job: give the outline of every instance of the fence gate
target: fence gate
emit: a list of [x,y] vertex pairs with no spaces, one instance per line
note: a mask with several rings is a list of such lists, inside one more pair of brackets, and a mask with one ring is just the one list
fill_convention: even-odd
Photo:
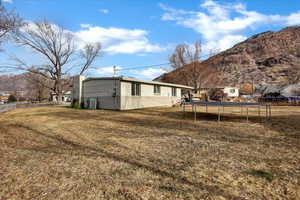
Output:
[[89,101],[89,109],[97,109],[97,99],[95,98],[90,98]]

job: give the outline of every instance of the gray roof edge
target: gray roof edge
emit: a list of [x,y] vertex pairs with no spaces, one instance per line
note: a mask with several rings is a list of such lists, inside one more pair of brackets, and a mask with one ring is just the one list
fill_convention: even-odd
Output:
[[168,83],[155,81],[147,81],[134,78],[126,77],[122,77],[123,76],[119,77],[104,77],[88,78],[84,80],[84,82],[94,80],[116,80],[132,82],[136,82],[148,84],[155,85],[167,86],[174,87],[190,89],[193,89],[193,87],[188,86],[184,85]]

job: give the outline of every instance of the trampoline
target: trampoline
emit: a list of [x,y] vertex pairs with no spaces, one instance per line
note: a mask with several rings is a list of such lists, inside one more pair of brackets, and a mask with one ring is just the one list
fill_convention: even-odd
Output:
[[191,102],[186,102],[182,104],[183,114],[184,112],[184,119],[185,117],[186,109],[187,105],[192,107],[192,111],[194,114],[194,121],[196,121],[197,115],[196,116],[197,111],[197,107],[205,107],[206,113],[208,113],[209,106],[210,107],[218,107],[218,122],[222,121],[221,120],[222,114],[224,114],[225,107],[235,107],[240,108],[240,114],[241,116],[245,115],[247,122],[249,121],[249,108],[256,108],[257,110],[257,115],[260,117],[264,116],[262,114],[265,114],[265,119],[270,121],[271,117],[271,105],[269,104],[258,103],[240,102],[201,102],[193,101]]

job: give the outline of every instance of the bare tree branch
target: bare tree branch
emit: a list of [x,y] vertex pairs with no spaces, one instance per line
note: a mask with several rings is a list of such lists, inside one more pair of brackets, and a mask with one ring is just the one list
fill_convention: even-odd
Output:
[[[15,42],[19,45],[33,50],[37,55],[41,55],[45,62],[41,64],[27,64],[24,59],[19,58],[15,56],[11,58],[14,62],[14,69],[20,71],[30,72],[38,77],[42,77],[49,80],[50,87],[53,93],[57,94],[59,102],[61,99],[65,82],[64,80],[71,70],[77,70],[81,74],[87,71],[92,65],[96,59],[101,53],[101,44],[99,43],[85,45],[83,49],[79,50],[76,46],[77,41],[73,33],[59,26],[43,20],[42,22],[30,23],[25,24],[14,36]],[[80,59],[82,63],[81,65],[74,65],[75,59]],[[11,69],[4,66],[0,67],[1,68],[6,70]]]
[[92,64],[99,55],[100,57],[101,51],[101,45],[100,43],[96,43],[94,44],[87,44],[84,48],[80,53],[80,57],[85,60],[85,62],[82,67],[81,70],[80,75],[84,73]]
[[10,33],[14,32],[20,27],[24,24],[23,23],[21,19],[16,13],[7,11],[4,7],[0,5],[0,42],[2,42],[5,37]]
[[192,49],[188,44],[181,44],[177,46],[174,53],[170,56],[169,60],[171,64],[171,66],[175,69],[179,69],[185,67],[187,67],[181,70],[181,75],[185,80],[186,84],[191,85],[196,89],[200,88],[201,86],[201,71],[200,69],[201,61],[200,57],[201,53],[201,43],[200,41],[196,41]]

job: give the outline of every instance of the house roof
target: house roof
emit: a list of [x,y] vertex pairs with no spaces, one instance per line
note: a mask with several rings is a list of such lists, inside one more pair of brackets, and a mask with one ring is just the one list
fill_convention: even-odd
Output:
[[130,77],[121,76],[119,77],[105,77],[89,78],[85,79],[84,82],[94,80],[117,80],[131,82],[135,82],[142,83],[146,84],[155,85],[167,86],[180,88],[193,89],[193,87],[188,86],[184,85],[168,83],[155,81],[147,81],[134,78]]
[[279,93],[279,95],[282,89],[282,86],[278,85],[263,85],[258,87],[257,87],[255,92],[258,92],[264,95],[267,94],[275,93]]

